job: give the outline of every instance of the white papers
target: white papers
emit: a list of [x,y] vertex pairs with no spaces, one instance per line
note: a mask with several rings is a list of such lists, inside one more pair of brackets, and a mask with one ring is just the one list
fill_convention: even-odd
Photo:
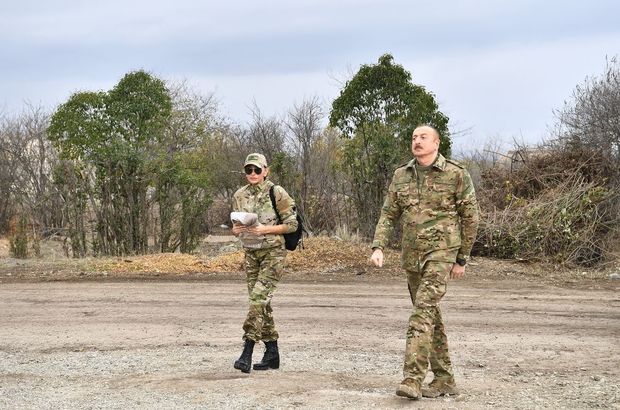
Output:
[[258,215],[254,213],[242,212],[231,212],[230,218],[233,223],[239,223],[245,226],[251,226],[256,224],[258,219]]
[[[246,227],[250,227],[259,225],[258,218],[257,214],[253,213],[243,212],[231,212],[230,217],[231,221],[236,224],[241,224]],[[239,235],[239,239],[241,240],[243,247],[253,249],[260,249],[262,246],[265,235],[257,235],[244,232]]]

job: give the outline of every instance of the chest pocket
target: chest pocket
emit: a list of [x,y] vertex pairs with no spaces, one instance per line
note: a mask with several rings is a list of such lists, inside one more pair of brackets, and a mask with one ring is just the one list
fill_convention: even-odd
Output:
[[268,194],[261,193],[256,203],[254,212],[258,213],[259,222],[264,225],[277,225],[277,219],[274,211]]
[[395,184],[395,188],[394,186],[396,196],[396,200],[400,208],[404,209],[412,205],[414,199],[414,195],[411,191],[409,183],[401,183],[399,184]]
[[271,205],[269,195],[261,192],[254,195],[249,195],[242,206],[242,211],[257,214],[259,222],[264,225],[275,225],[276,217]]
[[429,193],[429,199],[432,206],[439,209],[447,211],[452,211],[455,207],[455,187],[453,183],[449,181],[440,181],[436,180],[428,187]]

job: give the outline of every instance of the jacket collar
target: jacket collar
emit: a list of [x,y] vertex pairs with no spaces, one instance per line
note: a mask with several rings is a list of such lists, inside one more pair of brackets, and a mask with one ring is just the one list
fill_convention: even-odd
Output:
[[[446,160],[445,158],[442,154],[438,153],[436,158],[434,162],[431,165],[432,167],[437,169],[441,171],[444,171],[446,166]],[[409,168],[414,168],[417,163],[416,157],[412,159],[412,160],[407,163],[406,167]]]
[[248,189],[254,194],[265,191],[269,190],[269,189],[273,183],[267,179],[256,185],[248,184]]

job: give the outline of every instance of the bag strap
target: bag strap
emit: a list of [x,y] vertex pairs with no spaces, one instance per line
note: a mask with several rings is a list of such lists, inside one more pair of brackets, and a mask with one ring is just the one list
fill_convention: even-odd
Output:
[[282,221],[281,218],[277,209],[276,201],[274,191],[275,185],[272,185],[269,190],[269,194],[272,206],[279,223],[283,222]]
[[[275,197],[274,191],[275,185],[272,185],[269,190],[269,194],[272,206],[273,209],[275,213],[279,223],[282,223],[277,207]],[[301,249],[305,249],[305,247],[303,241],[303,232],[307,232],[303,226],[302,224],[302,232],[299,240],[299,244]]]

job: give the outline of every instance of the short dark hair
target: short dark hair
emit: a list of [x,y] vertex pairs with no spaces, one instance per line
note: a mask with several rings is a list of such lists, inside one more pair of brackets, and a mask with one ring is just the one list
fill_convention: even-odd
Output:
[[435,126],[432,125],[428,123],[422,123],[418,125],[417,125],[412,132],[412,136],[415,129],[422,127],[428,127],[432,129],[436,134],[438,139],[441,139],[441,135]]

